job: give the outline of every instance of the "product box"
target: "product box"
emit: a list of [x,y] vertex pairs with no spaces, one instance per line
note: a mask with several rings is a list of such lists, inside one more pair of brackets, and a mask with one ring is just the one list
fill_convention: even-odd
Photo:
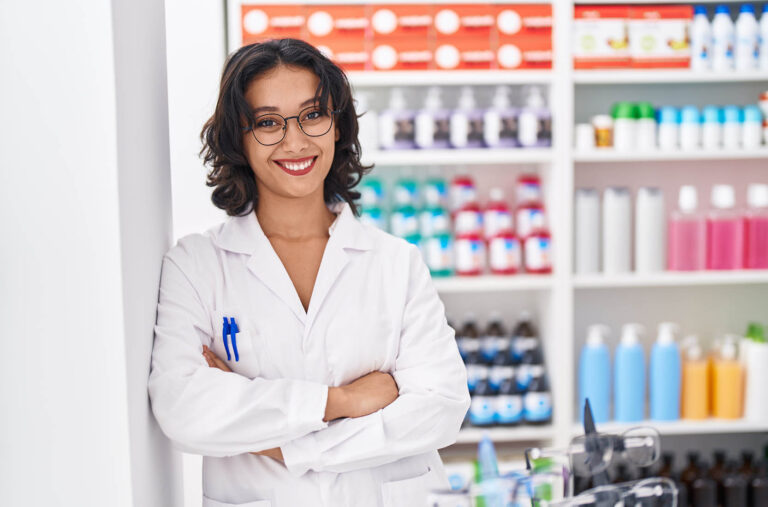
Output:
[[537,69],[543,70],[552,68],[553,61],[552,40],[550,34],[533,35],[506,37],[500,37],[496,52],[496,68],[505,70],[522,69],[530,70]]
[[521,5],[511,4],[493,6],[493,11],[495,19],[495,29],[500,37],[506,37],[518,35],[530,35],[551,34],[553,22],[552,13],[552,6],[549,4],[523,4]]
[[362,5],[307,5],[304,9],[306,20],[306,36],[319,40],[327,38],[354,38],[362,41],[366,39],[370,22],[366,6]]
[[467,37],[457,37],[438,45],[435,50],[435,68],[442,70],[455,70],[490,69],[495,67],[495,54],[490,44],[490,40],[485,38]]
[[670,5],[666,6],[631,6],[628,28],[630,45],[630,55],[633,67],[640,68],[688,68],[690,64],[689,28],[693,13],[693,7],[689,5]]
[[579,69],[628,67],[631,61],[629,50],[628,29],[629,7],[618,5],[577,5],[575,8],[572,47],[573,45],[574,68]]
[[302,38],[306,18],[303,7],[298,5],[275,5],[258,6],[252,5],[243,5],[241,9],[241,19],[242,41],[243,45],[249,44],[272,38]]
[[449,4],[435,6],[434,23],[435,34],[438,44],[457,38],[482,38],[489,39],[496,24],[494,8],[489,4],[479,3],[475,4]]
[[369,43],[363,38],[320,38],[306,37],[306,41],[316,47],[325,55],[345,70],[368,70],[371,66],[371,59]]
[[370,6],[370,23],[372,36],[375,41],[386,40],[393,41],[405,38],[415,38],[420,37],[427,40],[432,36],[434,12],[434,6],[430,4],[375,4]]
[[433,68],[433,51],[428,39],[416,36],[389,41],[374,41],[371,53],[372,70],[425,70]]

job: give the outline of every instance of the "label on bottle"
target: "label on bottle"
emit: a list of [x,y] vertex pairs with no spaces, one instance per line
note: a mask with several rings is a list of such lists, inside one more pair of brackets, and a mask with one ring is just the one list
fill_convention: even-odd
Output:
[[497,237],[490,240],[489,247],[489,261],[490,269],[495,272],[518,272],[522,263],[521,258],[522,256],[519,241],[513,237]]
[[544,213],[542,209],[538,208],[522,208],[516,213],[517,235],[520,238],[524,238],[530,234],[535,230],[544,228],[546,226]]
[[480,234],[483,229],[482,215],[479,211],[470,209],[464,209],[457,212],[455,219],[455,232],[457,235],[462,234]]
[[419,224],[415,213],[408,211],[394,211],[391,216],[391,230],[392,234],[398,237],[404,238],[418,233],[419,229]]
[[457,184],[453,183],[450,188],[451,209],[455,211],[461,208],[467,203],[475,201],[476,197],[476,190],[473,184]]
[[514,367],[505,365],[495,365],[490,368],[488,380],[491,387],[496,391],[498,391],[503,382],[514,377],[515,373]]
[[516,394],[514,395],[500,395],[495,398],[495,419],[498,424],[504,424],[506,425],[518,423],[523,419],[524,411],[522,395]]
[[437,234],[450,232],[450,217],[442,208],[435,208],[433,209],[427,209],[422,211],[419,216],[421,233],[424,236],[432,236]]
[[431,272],[445,272],[453,270],[453,250],[451,237],[447,235],[431,237],[426,238],[423,243],[423,251],[426,263]]
[[483,336],[481,339],[481,353],[484,359],[489,362],[493,361],[501,346],[503,337],[491,336]]
[[506,210],[487,210],[484,214],[484,232],[486,238],[490,238],[498,234],[499,232],[512,229],[513,227],[512,215]]
[[468,389],[473,392],[476,386],[479,381],[488,378],[488,373],[489,369],[487,365],[479,364],[470,364],[466,365]]
[[525,394],[523,403],[524,407],[524,417],[526,421],[533,422],[544,422],[550,420],[552,416],[552,400],[551,393],[547,392],[530,392]]
[[483,272],[485,264],[485,250],[483,242],[478,238],[458,238],[455,243],[456,257],[456,270],[458,274],[467,273],[473,274]]
[[495,409],[493,401],[493,397],[487,396],[472,396],[471,403],[469,410],[469,418],[471,424],[480,426],[489,425],[494,422]]
[[534,349],[538,346],[538,338],[534,337],[528,337],[521,336],[515,337],[512,341],[512,354],[513,358],[517,360],[521,360],[525,356],[526,352],[530,351]]
[[542,271],[551,269],[551,242],[549,238],[539,237],[530,237],[525,240],[524,246],[525,250],[525,266],[527,271]]

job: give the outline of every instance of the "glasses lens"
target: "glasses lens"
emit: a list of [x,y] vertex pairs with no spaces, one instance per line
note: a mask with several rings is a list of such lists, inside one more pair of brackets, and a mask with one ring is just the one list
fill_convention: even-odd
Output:
[[332,123],[332,116],[327,109],[319,107],[311,107],[302,111],[299,117],[300,126],[306,135],[313,136],[319,136],[323,135],[329,131]]
[[659,507],[673,507],[677,505],[677,488],[671,480],[662,478],[656,478],[639,481],[624,497],[624,506],[629,507],[644,507],[648,506]]
[[581,476],[590,476],[605,471],[612,460],[614,445],[614,436],[610,435],[606,435],[596,434],[597,435],[580,436],[573,439],[569,448],[569,454],[571,457],[571,463],[573,474]]
[[276,144],[281,141],[284,135],[284,131],[285,123],[283,118],[278,115],[268,114],[257,117],[254,123],[253,133],[259,143],[266,145]]
[[655,429],[648,427],[638,427],[627,430],[622,436],[623,444],[623,454],[625,458],[635,465],[642,467],[646,467],[652,464],[658,460],[661,451],[659,434]]

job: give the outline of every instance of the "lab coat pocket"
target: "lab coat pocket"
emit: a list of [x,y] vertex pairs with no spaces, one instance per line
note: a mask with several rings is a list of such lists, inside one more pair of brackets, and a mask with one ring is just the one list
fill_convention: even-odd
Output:
[[229,503],[217,501],[209,498],[203,495],[203,500],[202,507],[271,507],[272,503],[268,500],[260,500],[242,503]]
[[427,497],[434,481],[432,469],[429,466],[426,471],[413,477],[395,481],[381,483],[382,501],[384,507],[423,507],[427,502]]
[[[251,379],[259,376],[260,368],[254,344],[257,334],[255,329],[249,324],[248,320],[240,317],[241,313],[236,311],[213,311],[211,317],[211,321],[213,333],[210,349],[234,372]],[[237,329],[233,329],[231,324],[233,317]],[[227,334],[225,342],[224,338],[225,330]],[[226,317],[228,324],[223,323]],[[234,341],[232,336],[234,333]]]

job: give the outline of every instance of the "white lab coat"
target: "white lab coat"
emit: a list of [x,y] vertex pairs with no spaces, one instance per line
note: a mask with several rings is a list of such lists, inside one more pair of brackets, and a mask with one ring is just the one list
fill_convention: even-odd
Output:
[[[152,408],[162,429],[180,450],[203,455],[203,507],[383,506],[424,507],[428,490],[448,486],[437,450],[454,442],[469,404],[466,374],[442,305],[417,248],[358,221],[346,204],[333,207],[337,212],[306,313],[287,273],[253,214],[232,218],[207,232],[183,237],[164,257],[149,388]],[[328,386],[341,386],[375,370],[392,373],[399,388],[399,398],[385,409],[364,417],[323,423]],[[223,317],[235,317],[240,331],[236,336],[239,360],[228,360],[232,373],[208,367],[201,353],[206,344],[222,359],[228,359],[222,339]],[[248,453],[280,446],[286,464]]]

